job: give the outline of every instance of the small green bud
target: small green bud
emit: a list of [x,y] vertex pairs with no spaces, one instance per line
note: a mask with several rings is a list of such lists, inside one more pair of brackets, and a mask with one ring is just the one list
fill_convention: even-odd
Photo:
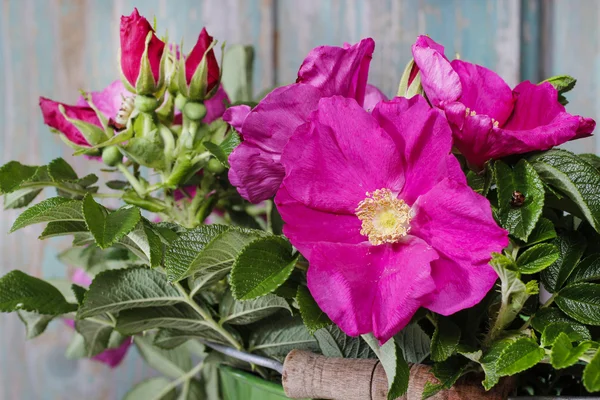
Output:
[[135,106],[139,111],[144,112],[152,112],[157,109],[159,105],[156,97],[139,95],[135,97]]
[[210,159],[205,168],[206,170],[215,174],[219,174],[223,172],[225,169],[221,162],[214,158]]
[[183,110],[184,115],[191,120],[198,121],[204,118],[207,112],[206,107],[201,103],[192,102],[188,102],[185,106]]
[[175,101],[175,107],[181,111],[183,111],[184,107],[186,104],[188,100],[187,99],[183,94],[180,93],[176,96]]
[[102,155],[102,159],[105,164],[109,166],[114,166],[122,162],[123,157],[118,147],[116,146],[109,146],[103,149]]

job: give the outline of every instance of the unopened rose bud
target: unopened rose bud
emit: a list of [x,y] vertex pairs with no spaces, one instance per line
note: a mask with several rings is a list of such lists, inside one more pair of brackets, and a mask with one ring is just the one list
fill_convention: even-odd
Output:
[[108,166],[115,166],[122,162],[123,157],[118,147],[116,146],[108,146],[103,149],[102,154],[102,159],[104,163]]
[[205,168],[206,170],[215,174],[219,174],[225,171],[225,168],[221,162],[216,159],[212,158],[208,163],[206,167]]
[[135,97],[135,106],[139,111],[144,112],[153,112],[158,108],[159,104],[156,98],[152,96],[147,96],[139,95]]
[[216,92],[218,88],[220,80],[220,70],[214,52],[213,48],[216,43],[213,39],[207,32],[205,28],[203,28],[194,47],[185,60],[181,59],[178,74],[179,91],[192,100],[199,101],[207,99],[213,96]]

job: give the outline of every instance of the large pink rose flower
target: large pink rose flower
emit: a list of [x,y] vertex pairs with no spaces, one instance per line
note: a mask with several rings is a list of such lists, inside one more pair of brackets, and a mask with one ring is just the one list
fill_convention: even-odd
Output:
[[370,115],[355,100],[336,96],[321,99],[317,109],[309,118],[309,122],[298,129],[286,146],[281,159],[286,175],[274,201],[285,223],[284,233],[309,261],[308,287],[322,310],[346,333],[352,336],[371,332],[383,343],[405,326],[420,306],[441,314],[448,315],[477,304],[494,285],[497,275],[488,264],[492,252],[501,251],[508,243],[507,232],[496,225],[489,202],[466,185],[465,178],[455,157],[450,154],[452,144],[451,131],[442,115],[419,95],[411,99],[399,98],[377,104]]
[[[81,96],[75,105],[69,105],[51,100],[40,96],[39,103],[43,116],[45,124],[61,132],[68,140],[76,145],[86,147],[91,147],[92,145],[80,130],[60,112],[59,108],[60,104],[64,107],[66,116],[70,119],[80,121],[97,127],[103,129],[99,119],[96,113]],[[132,95],[125,90],[123,83],[119,80],[112,83],[102,91],[90,93],[92,101],[96,108],[109,120],[115,120],[124,98]]]
[[377,100],[377,96],[384,96],[376,89],[369,88],[367,84],[368,70],[375,44],[369,37],[352,46],[339,47],[323,46],[313,49],[300,67],[296,83],[276,89],[268,95],[252,110],[247,106],[238,106],[228,109],[223,118],[235,128],[243,137],[243,142],[234,150],[229,159],[231,166],[229,173],[230,181],[244,198],[254,203],[260,202],[274,196],[284,176],[284,169],[280,162],[281,153],[285,145],[296,129],[306,121],[310,113],[315,110],[321,98],[337,95],[355,99],[362,107],[368,99],[367,107],[373,107]]
[[595,127],[594,120],[567,113],[564,106],[559,103],[557,90],[550,83],[534,84],[526,81],[519,84],[512,90],[499,75],[487,68],[460,60],[449,61],[444,54],[444,48],[426,36],[420,36],[412,48],[414,60],[421,74],[421,81],[425,92],[432,105],[444,110],[454,133],[455,145],[473,166],[480,167],[488,160],[500,158],[510,155],[548,149],[574,139],[590,136]]

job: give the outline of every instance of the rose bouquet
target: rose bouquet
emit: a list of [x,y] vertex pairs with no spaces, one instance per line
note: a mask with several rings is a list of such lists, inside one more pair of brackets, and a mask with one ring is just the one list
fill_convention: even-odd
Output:
[[[477,381],[482,393],[508,381],[518,394],[560,395],[600,391],[600,160],[593,154],[577,155],[554,146],[592,134],[595,121],[567,113],[565,93],[574,88],[575,79],[561,75],[539,83],[524,82],[511,89],[497,74],[481,66],[445,57],[443,46],[422,35],[412,47],[413,58],[401,76],[397,96],[389,100],[367,80],[375,43],[371,38],[341,47],[323,46],[313,49],[299,68],[297,82],[274,90],[261,99],[250,99],[247,79],[252,49],[236,46],[228,50],[230,65],[216,59],[214,39],[203,29],[191,51],[158,38],[151,24],[136,11],[121,18],[121,78],[100,92],[85,92],[74,106],[40,97],[43,121],[75,151],[113,176],[101,191],[95,174],[80,177],[62,157],[44,166],[29,166],[13,160],[0,168],[0,186],[5,208],[29,207],[14,222],[11,233],[33,224],[46,223],[40,239],[72,235],[74,244],[59,257],[71,270],[72,284],[50,283],[15,269],[0,279],[0,311],[19,313],[30,339],[41,334],[52,319],[62,319],[75,330],[67,356],[92,358],[115,367],[133,344],[150,365],[166,375],[137,383],[127,398],[219,399],[218,365],[229,364],[267,379],[281,382],[281,361],[293,350],[307,350],[330,358],[379,359],[387,377],[386,397],[393,400],[407,393],[423,398],[441,396],[465,380]],[[411,365],[427,365],[428,379],[413,380]],[[29,206],[45,188],[56,189],[56,195]],[[236,77],[228,82],[222,70],[230,68]]]

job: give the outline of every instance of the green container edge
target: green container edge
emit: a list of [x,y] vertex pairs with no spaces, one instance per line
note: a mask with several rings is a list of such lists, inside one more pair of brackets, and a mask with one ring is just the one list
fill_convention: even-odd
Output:
[[225,365],[220,365],[219,370],[221,390],[223,396],[223,400],[286,400],[290,399],[285,394],[282,386],[274,382],[267,381],[247,372]]

